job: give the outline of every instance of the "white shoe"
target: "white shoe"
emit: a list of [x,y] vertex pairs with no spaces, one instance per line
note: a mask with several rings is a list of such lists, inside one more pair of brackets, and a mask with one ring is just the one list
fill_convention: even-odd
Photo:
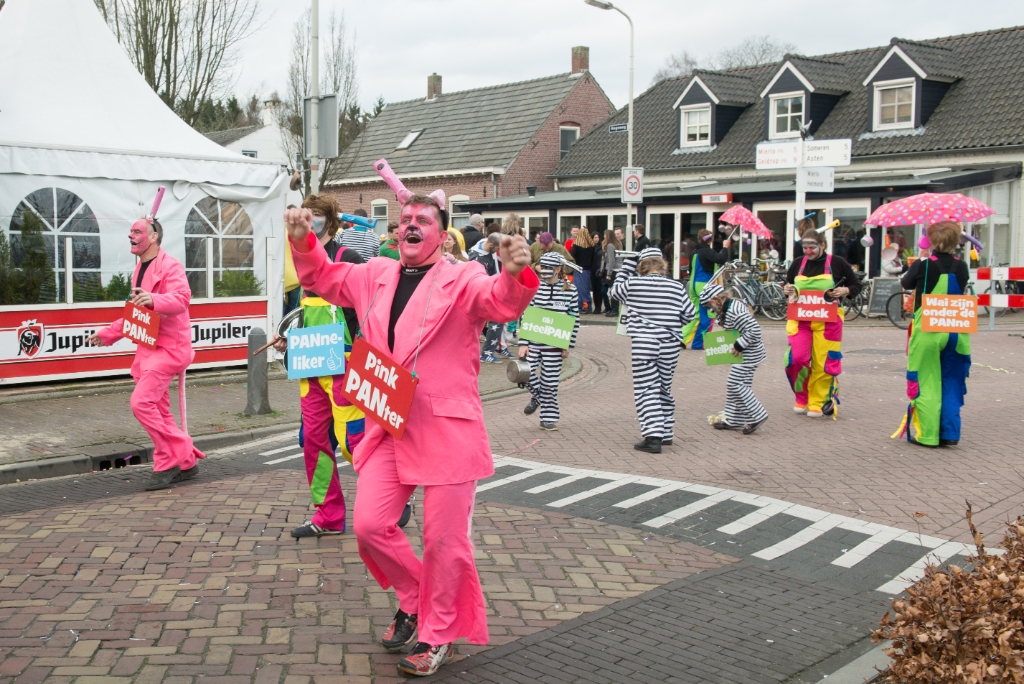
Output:
[[806,406],[800,407],[802,406],[797,406],[795,405],[793,409],[794,413],[799,414],[807,414],[808,411]]
[[815,411],[807,410],[806,414],[807,414],[808,417],[813,418],[819,418],[823,417],[823,413],[819,410],[820,411]]

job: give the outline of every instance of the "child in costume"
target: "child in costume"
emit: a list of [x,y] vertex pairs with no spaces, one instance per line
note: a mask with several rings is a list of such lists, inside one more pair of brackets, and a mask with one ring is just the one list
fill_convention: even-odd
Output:
[[673,436],[675,403],[671,393],[671,384],[680,354],[682,328],[695,318],[696,312],[683,284],[666,277],[667,265],[657,247],[648,247],[638,254],[625,259],[612,287],[611,296],[628,306],[627,333],[631,340],[632,370],[635,403],[643,439],[633,445],[635,450],[661,454],[661,445],[672,443]]
[[[795,395],[794,412],[812,417],[821,417],[826,414],[835,416],[835,406],[838,402],[838,377],[841,372],[841,346],[845,311],[839,306],[836,322],[788,320],[787,324],[788,346],[786,361],[786,374]],[[823,291],[826,302],[836,301],[845,296],[856,297],[861,288],[860,280],[850,265],[841,257],[827,254],[825,234],[817,232],[812,219],[802,219],[798,224],[802,235],[803,258],[794,260],[787,273],[787,284],[784,288],[790,302],[796,302],[801,291]]]
[[[531,398],[523,413],[530,416],[540,407],[540,427],[546,430],[557,430],[556,424],[560,417],[557,399],[559,379],[564,359],[568,357],[568,350],[544,345],[523,339],[519,349],[519,358],[526,358],[530,364],[531,374],[528,386]],[[570,315],[575,319],[569,348],[574,348],[580,323],[577,290],[573,284],[563,279],[564,269],[576,269],[557,252],[548,252],[541,256],[539,266],[540,286],[530,305],[539,308]]]
[[924,332],[921,328],[922,308],[922,294],[963,295],[969,279],[968,265],[953,255],[962,233],[961,225],[951,222],[940,222],[927,227],[927,238],[932,255],[915,261],[901,280],[904,290],[915,290],[915,312],[909,331],[907,373],[907,391],[910,404],[900,429],[893,437],[906,435],[909,442],[930,447],[958,445],[961,428],[960,410],[963,404],[971,362],[971,348],[970,335],[963,333]]
[[768,418],[766,410],[753,393],[752,382],[757,367],[767,356],[759,324],[744,302],[738,301],[728,296],[719,284],[712,282],[706,285],[701,294],[701,304],[716,313],[722,329],[735,330],[740,334],[733,344],[731,352],[734,356],[743,355],[743,362],[731,365],[727,383],[726,404],[724,415],[721,420],[715,420],[711,423],[715,429],[731,429],[742,428],[743,434],[749,435],[756,431]]
[[723,250],[717,251],[712,247],[713,232],[705,229],[698,232],[698,245],[691,259],[690,275],[687,290],[691,302],[700,314],[683,328],[683,347],[689,345],[691,349],[700,350],[704,348],[703,337],[705,333],[710,331],[713,323],[712,318],[705,307],[700,304],[700,293],[720,266],[728,262],[728,250],[731,245],[731,240],[727,239],[723,241]]

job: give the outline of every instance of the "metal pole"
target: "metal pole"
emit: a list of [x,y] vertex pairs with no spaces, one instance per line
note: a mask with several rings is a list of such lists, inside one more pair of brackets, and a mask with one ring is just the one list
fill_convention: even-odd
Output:
[[[994,249],[995,237],[994,223],[993,216],[990,216],[986,219],[988,228],[987,261],[989,268],[994,268],[997,266]],[[991,278],[989,288],[990,298],[988,330],[996,330],[995,320],[996,316],[996,311],[991,300],[991,296],[996,294],[995,286],[996,282],[995,278]],[[991,188],[987,188],[985,199],[987,205],[991,206]]]
[[[614,9],[624,16],[629,23],[630,31],[629,81],[628,122],[627,132],[628,138],[627,167],[633,167],[633,141],[634,137],[633,98],[634,68],[634,28],[631,17],[616,6]],[[627,204],[627,222],[626,249],[631,251],[633,240],[632,204]]]
[[73,281],[73,245],[71,237],[64,237],[64,257],[65,279],[65,288],[66,292],[65,301],[68,304],[74,304]]
[[311,193],[315,194],[319,193],[319,137],[318,132],[320,91],[319,90],[319,0],[311,0],[311,41],[310,45],[311,73],[311,104],[310,141],[311,145],[310,176]]
[[798,223],[805,215],[806,192],[800,189],[799,184],[800,172],[803,167],[804,153],[804,141],[802,133],[799,140],[798,160],[796,170],[796,178],[797,186],[795,200],[795,212],[793,229],[794,235],[790,240],[791,243],[801,236],[795,233],[798,228]]

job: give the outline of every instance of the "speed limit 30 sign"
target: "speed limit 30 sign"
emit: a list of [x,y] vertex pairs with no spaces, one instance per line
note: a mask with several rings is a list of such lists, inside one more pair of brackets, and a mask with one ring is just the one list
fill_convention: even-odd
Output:
[[643,202],[643,172],[645,170],[641,167],[622,167],[621,172],[621,202],[625,204],[639,204]]

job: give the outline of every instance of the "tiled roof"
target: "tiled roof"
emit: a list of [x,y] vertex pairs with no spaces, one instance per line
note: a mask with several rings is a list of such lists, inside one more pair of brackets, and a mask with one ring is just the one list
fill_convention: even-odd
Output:
[[[451,170],[506,166],[513,161],[544,122],[577,84],[593,77],[585,71],[582,76],[565,74],[509,84],[443,94],[434,100],[419,99],[389,104],[341,156],[336,165],[341,174],[333,180],[374,176],[372,163],[385,156],[397,174],[431,173]],[[411,131],[423,131],[408,150],[396,151],[396,147]]]
[[758,94],[750,78],[737,73],[703,70],[694,70],[693,75],[697,76],[711,89],[722,104],[751,104],[757,101]]
[[837,61],[806,57],[797,55],[787,55],[782,61],[790,61],[811,83],[817,91],[829,92],[838,94],[848,92],[850,87],[850,80],[846,65],[841,62]]
[[[889,50],[891,46],[827,55],[819,59],[842,65],[846,74],[845,93],[815,132],[815,139],[852,138],[854,157],[890,154],[950,150],[1024,144],[1024,26],[921,42],[921,46],[944,49],[956,59],[961,78],[952,84],[922,130],[858,139],[861,134],[869,132],[868,88],[860,84]],[[764,100],[759,99],[745,109],[723,140],[711,150],[677,154],[677,112],[671,108],[687,84],[689,79],[668,79],[657,84],[634,100],[634,164],[649,171],[754,164],[756,145],[764,140]],[[617,173],[626,162],[627,135],[608,132],[608,124],[626,122],[627,114],[625,107],[578,141],[553,172],[554,177]],[[758,93],[773,79],[779,64],[733,71],[750,79]],[[941,51],[930,50],[928,57],[933,57]],[[930,62],[927,68],[937,69],[936,62]]]
[[954,79],[961,78],[963,74],[955,51],[949,47],[901,39],[893,39],[891,44],[899,46],[929,77],[934,77]]
[[220,145],[225,146],[241,139],[262,127],[258,125],[257,125],[204,133],[207,138]]

